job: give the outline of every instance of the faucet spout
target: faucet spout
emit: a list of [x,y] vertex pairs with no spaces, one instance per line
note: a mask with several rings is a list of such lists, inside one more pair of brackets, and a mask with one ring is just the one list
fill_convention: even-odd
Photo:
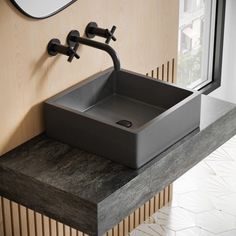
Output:
[[71,31],[69,35],[68,36],[68,42],[72,42],[81,44],[85,45],[105,51],[110,55],[113,61],[114,67],[115,70],[118,71],[121,69],[120,60],[116,52],[112,47],[107,44],[106,44],[81,37],[75,33],[78,31]]

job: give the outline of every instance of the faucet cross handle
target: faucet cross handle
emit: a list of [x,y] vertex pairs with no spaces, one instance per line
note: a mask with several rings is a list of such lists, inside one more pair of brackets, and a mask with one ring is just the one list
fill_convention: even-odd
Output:
[[61,54],[68,56],[68,62],[72,62],[72,61],[74,57],[78,59],[81,57],[76,52],[79,46],[79,43],[75,43],[72,47],[71,44],[69,47],[67,46],[62,45],[59,39],[54,38],[49,41],[47,48],[48,54],[52,56],[56,56],[58,53]]
[[78,52],[76,52],[79,46],[79,43],[75,43],[77,44],[73,47],[75,48],[69,47],[69,57],[67,61],[69,62],[73,62],[71,61],[75,58],[74,57],[77,59],[81,58],[80,57],[77,53]]
[[88,38],[94,38],[95,36],[99,36],[105,38],[106,38],[105,44],[109,44],[111,40],[116,41],[116,37],[114,35],[116,28],[116,26],[113,26],[111,30],[98,27],[97,23],[95,22],[90,22],[87,26],[85,30],[85,33]]
[[74,30],[70,32],[67,37],[67,44],[68,44],[70,49],[70,53],[71,53],[68,59],[68,62],[71,62],[75,56],[76,59],[78,59],[81,57],[77,54],[77,51],[79,47],[79,42],[75,40],[80,36],[80,35],[78,31]]
[[108,44],[109,44],[111,39],[114,41],[116,41],[117,40],[115,36],[114,35],[115,29],[116,31],[116,26],[113,26],[111,30],[112,31],[107,30],[107,38],[105,43]]

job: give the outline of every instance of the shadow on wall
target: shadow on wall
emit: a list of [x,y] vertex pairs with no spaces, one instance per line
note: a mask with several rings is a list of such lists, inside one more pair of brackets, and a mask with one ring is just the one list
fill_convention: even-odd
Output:
[[[44,82],[45,84],[48,78],[48,75],[57,62],[59,60],[60,56],[57,56],[48,62],[48,61],[50,58],[46,51],[39,59],[37,62],[33,63],[33,69],[30,75],[30,78],[34,79],[37,74],[37,80],[38,84],[37,85],[39,93],[41,89],[42,92],[44,87]],[[46,67],[46,69],[42,70],[43,67]],[[41,74],[38,78],[38,76],[41,72]]]
[[[44,126],[43,122],[43,105],[44,104],[40,103],[31,108],[25,115],[22,120],[22,121],[18,123],[18,126],[14,127],[12,127],[12,132],[9,132],[9,136],[4,138],[5,142],[3,144],[1,149],[0,150],[0,155],[4,154],[5,153],[15,147],[19,145],[19,143],[22,143],[22,136],[27,137],[29,140],[32,136],[32,132],[29,132],[29,129],[34,131],[36,135],[35,136],[42,130]],[[35,123],[31,121],[34,120],[37,119],[37,124],[35,124]],[[39,125],[38,120],[42,121]]]
[[[4,141],[0,148],[0,156],[22,143],[22,137],[27,140],[28,140],[42,132],[45,129],[43,115],[43,102],[47,99],[43,99],[42,101],[34,105],[25,113],[20,121],[16,122],[17,125],[11,127],[11,132],[9,132],[8,136],[4,137]],[[30,78],[34,79],[37,74],[37,80],[36,87],[39,95],[41,93],[48,80],[48,74],[58,61],[59,57],[57,57],[49,63],[48,60],[48,54],[45,52],[35,64],[34,62]],[[41,69],[46,66],[46,70]],[[41,74],[39,77],[38,75]]]
[[[12,63],[16,63],[17,67],[14,73],[10,73],[12,82],[6,84],[10,88],[15,81],[12,75],[20,79],[14,87],[19,94],[15,93],[14,96],[20,96],[17,102],[10,94],[5,100],[9,99],[8,109],[3,101],[3,112],[6,112],[7,115],[2,118],[5,123],[0,128],[3,127],[2,137],[0,135],[0,156],[17,146],[26,140],[28,140],[44,131],[43,112],[43,102],[49,97],[53,95],[48,88],[55,88],[55,79],[48,79],[51,72],[62,56],[59,55],[51,60],[46,50],[47,40],[43,49],[45,49],[39,57],[35,57],[36,53],[31,55],[30,51],[26,52],[27,56],[21,58],[29,60],[22,67],[23,61],[18,60],[16,55],[14,60],[10,62],[12,67]],[[5,7],[9,10],[11,14],[16,16],[16,20],[23,19],[19,24],[15,26],[17,29],[16,33],[21,32],[21,23],[25,24],[30,27],[32,26],[30,22],[39,24],[38,20],[28,17],[23,14],[8,0],[4,0]],[[20,56],[22,57],[24,46],[20,45],[17,49]],[[31,36],[26,40],[35,39],[28,32],[28,30],[25,30],[27,36]],[[25,75],[24,70],[28,70],[27,77]],[[35,101],[31,106],[29,100]],[[13,28],[8,29],[9,32],[13,31]],[[9,65],[6,62],[6,70]],[[42,25],[44,20],[41,19]],[[39,45],[39,49],[43,46]],[[5,76],[4,72],[1,76]],[[31,91],[27,91],[27,89],[31,89]],[[15,25],[11,24],[12,28]],[[44,31],[42,29],[41,35]],[[37,47],[37,41],[35,46]]]

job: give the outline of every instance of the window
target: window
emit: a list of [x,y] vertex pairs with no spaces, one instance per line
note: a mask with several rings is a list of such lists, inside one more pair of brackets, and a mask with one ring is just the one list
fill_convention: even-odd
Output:
[[183,0],[183,3],[181,4],[185,4],[183,6],[184,12],[192,13],[193,12],[203,7],[204,3],[204,1],[202,0]]
[[[178,58],[178,65],[177,84],[187,88],[200,90],[216,80],[216,77],[220,77],[221,70],[223,39],[224,22],[225,4],[225,0],[180,0],[179,19],[179,35]],[[216,73],[215,63],[218,63],[218,76]]]

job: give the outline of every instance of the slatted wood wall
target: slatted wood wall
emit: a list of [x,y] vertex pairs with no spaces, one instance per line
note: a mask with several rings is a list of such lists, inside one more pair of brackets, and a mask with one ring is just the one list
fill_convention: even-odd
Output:
[[176,81],[176,60],[173,58],[172,60],[168,61],[165,63],[159,66],[152,70],[148,73],[146,73],[146,75],[169,83],[175,83]]
[[[56,221],[9,200],[2,197],[0,197],[0,236],[87,236],[87,235],[70,227]],[[135,228],[146,220],[157,211],[172,200],[172,185],[170,185],[138,209],[112,229],[103,236],[125,236]]]
[[172,200],[172,190],[173,186],[171,185],[170,185],[150,200],[148,201],[129,216],[123,220],[120,224],[116,226],[108,232],[103,236],[125,236],[138,226],[147,220],[151,216],[161,208],[166,205],[166,204]]

